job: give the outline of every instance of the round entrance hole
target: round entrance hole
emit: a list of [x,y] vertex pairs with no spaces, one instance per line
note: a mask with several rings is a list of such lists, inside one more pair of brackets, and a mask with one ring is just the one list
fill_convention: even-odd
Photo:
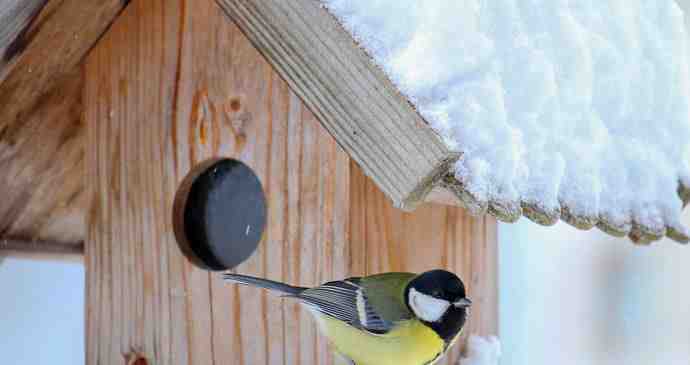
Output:
[[196,166],[181,183],[176,195],[173,210],[173,222],[176,239],[182,251],[194,264],[205,269],[217,271],[232,269],[249,258],[256,249],[262,237],[266,221],[266,203],[264,193],[259,180],[252,170],[242,162],[232,159],[213,159]]

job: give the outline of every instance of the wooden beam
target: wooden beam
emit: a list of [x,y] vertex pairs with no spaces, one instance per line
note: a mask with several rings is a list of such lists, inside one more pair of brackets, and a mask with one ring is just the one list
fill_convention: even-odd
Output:
[[83,242],[62,242],[18,239],[6,238],[0,238],[0,257],[9,257],[38,260],[59,261],[72,261],[79,262],[83,260],[84,247]]
[[0,206],[0,237],[21,237],[31,240],[45,240],[63,242],[80,242],[84,240],[85,232],[84,218],[87,207],[87,196],[84,190],[84,146],[85,130],[82,121],[82,96],[83,79],[80,69],[75,69],[51,91],[44,95],[31,111],[14,127],[0,123]]
[[218,274],[209,273],[191,265],[180,252],[173,237],[172,208],[175,190],[192,167],[210,157],[223,156],[236,157],[252,167],[262,181],[268,202],[268,226],[260,249],[237,271],[309,286],[348,275],[349,263],[353,261],[348,247],[349,159],[309,111],[212,0],[144,0],[132,2],[86,60],[85,112],[87,124],[87,183],[93,201],[88,218],[88,234],[85,259],[87,276],[86,314],[87,364],[124,364],[126,359],[145,358],[149,364],[255,364],[332,364],[332,355],[309,315],[295,304],[255,289],[225,285]]
[[41,96],[50,90],[71,73],[127,3],[122,0],[106,0],[100,1],[82,0],[8,0],[0,3],[0,68],[0,129],[10,134],[21,127],[26,117],[40,100]]
[[412,209],[419,204],[459,157],[458,153],[452,152],[399,92],[380,69],[326,9],[317,0],[217,0],[220,5],[317,116],[324,126],[348,154],[361,166],[363,170],[394,203],[399,208]]
[[87,185],[93,200],[89,211],[85,261],[87,277],[87,364],[120,364],[142,358],[153,364],[274,364],[333,365],[333,355],[308,313],[293,303],[252,288],[225,285],[218,275],[198,269],[183,256],[173,238],[172,209],[175,191],[191,168],[210,157],[225,156],[238,158],[254,169],[263,184],[268,204],[267,228],[259,250],[236,271],[307,286],[341,278],[388,270],[420,270],[436,266],[452,268],[464,277],[478,306],[468,330],[484,334],[496,331],[496,278],[495,223],[490,219],[474,220],[455,208],[422,208],[417,214],[402,214],[357,168],[320,123],[233,23],[227,21],[212,0],[145,0],[133,2],[90,55],[86,63],[85,110],[87,125]]

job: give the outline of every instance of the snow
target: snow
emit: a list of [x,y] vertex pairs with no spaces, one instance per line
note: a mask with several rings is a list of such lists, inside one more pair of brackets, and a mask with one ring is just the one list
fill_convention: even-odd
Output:
[[501,347],[499,339],[494,336],[486,338],[474,335],[469,337],[467,342],[466,355],[461,358],[458,365],[498,365],[501,355]]
[[483,201],[526,202],[549,212],[563,205],[575,216],[604,217],[613,224],[624,225],[632,220],[651,227],[680,227],[679,214],[683,206],[676,192],[680,180],[690,186],[690,138],[687,37],[684,25],[684,14],[673,0],[490,0],[424,0],[323,0],[324,4],[364,48],[449,146],[464,153],[455,170],[456,177],[472,195]]

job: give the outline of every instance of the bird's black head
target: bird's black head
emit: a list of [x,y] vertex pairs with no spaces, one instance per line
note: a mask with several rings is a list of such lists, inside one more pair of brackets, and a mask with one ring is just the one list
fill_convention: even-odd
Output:
[[463,282],[453,273],[443,270],[432,270],[421,274],[411,280],[405,291],[405,299],[410,310],[424,323],[438,333],[441,338],[448,342],[455,338],[462,328],[466,320],[468,308],[473,304],[466,296],[466,291]]

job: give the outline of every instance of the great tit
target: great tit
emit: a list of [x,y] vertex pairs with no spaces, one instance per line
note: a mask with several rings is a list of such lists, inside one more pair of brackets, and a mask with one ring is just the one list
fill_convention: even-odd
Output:
[[279,292],[284,296],[297,299],[311,311],[319,324],[321,330],[334,347],[336,351],[356,365],[425,365],[434,364],[452,346],[459,336],[465,323],[472,302],[467,298],[464,283],[454,274],[444,270],[432,270],[421,274],[405,273],[387,273],[363,277],[354,277],[339,281],[329,282],[313,288],[298,287],[264,279],[231,273],[224,274],[224,278],[231,282],[255,286]]

